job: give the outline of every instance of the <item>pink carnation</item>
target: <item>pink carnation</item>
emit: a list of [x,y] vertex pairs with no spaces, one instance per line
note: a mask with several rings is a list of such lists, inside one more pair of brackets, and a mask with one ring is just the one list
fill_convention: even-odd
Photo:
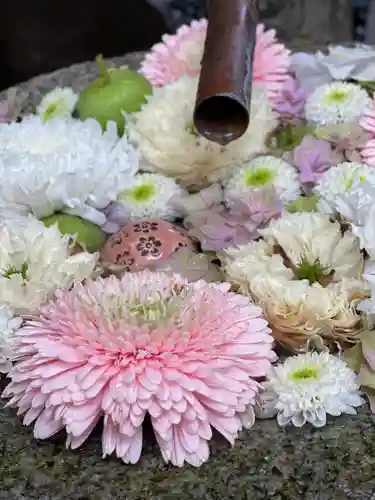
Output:
[[254,421],[253,409],[260,386],[254,379],[265,375],[273,358],[271,334],[260,308],[250,303],[249,299],[229,291],[229,284],[208,284],[202,280],[190,285],[180,276],[146,271],[139,273],[128,273],[120,280],[114,277],[76,285],[70,292],[60,292],[55,301],[43,307],[40,316],[29,319],[16,335],[16,363],[9,375],[11,380],[2,396],[12,397],[7,406],[17,407],[20,414],[25,414],[23,422],[28,425],[35,421],[34,437],[45,440],[65,428],[67,433],[67,445],[75,449],[83,444],[103,416],[104,423],[102,439],[103,457],[114,453],[126,463],[137,463],[142,451],[142,428],[145,417],[149,415],[164,460],[180,467],[185,461],[195,466],[201,465],[209,456],[208,442],[212,436],[212,426],[233,443],[242,427],[251,427]]
[[[186,75],[193,77],[199,75],[207,27],[207,19],[201,19],[179,28],[175,35],[164,35],[161,43],[154,45],[141,65],[141,73],[156,87],[162,87]],[[262,83],[266,85],[270,99],[275,100],[280,93],[285,83],[289,78],[290,51],[286,49],[285,45],[276,41],[275,30],[266,30],[263,24],[259,24],[257,28],[257,40],[254,54],[253,69],[253,81]]]

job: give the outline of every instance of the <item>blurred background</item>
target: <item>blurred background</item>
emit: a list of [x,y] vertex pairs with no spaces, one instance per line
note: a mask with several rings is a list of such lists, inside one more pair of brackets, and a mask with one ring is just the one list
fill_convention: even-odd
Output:
[[[52,0],[0,0],[0,90],[43,73],[95,58],[98,53],[103,53],[105,57],[109,57],[146,49],[159,40],[163,33],[175,31],[180,25],[206,15],[205,0]],[[366,38],[366,26],[371,0],[258,0],[262,18],[268,27],[275,27],[282,39],[293,44],[316,42],[324,45],[329,42],[357,40],[363,42]]]

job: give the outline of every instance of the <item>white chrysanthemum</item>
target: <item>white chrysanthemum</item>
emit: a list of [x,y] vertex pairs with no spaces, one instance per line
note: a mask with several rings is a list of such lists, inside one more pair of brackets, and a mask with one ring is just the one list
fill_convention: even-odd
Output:
[[11,360],[13,352],[13,345],[14,333],[21,325],[23,320],[19,317],[15,317],[13,310],[4,304],[0,304],[0,373],[8,373],[12,366]]
[[262,187],[266,185],[274,185],[277,193],[280,199],[283,203],[289,203],[296,200],[301,194],[299,175],[297,171],[291,164],[280,158],[269,156],[259,156],[237,170],[226,185],[225,194],[227,198],[231,196],[240,197],[249,193],[252,189]]
[[45,122],[55,117],[68,116],[72,114],[78,99],[78,95],[69,87],[65,87],[63,88],[57,87],[43,97],[40,103],[37,107],[37,112],[40,116],[43,122]]
[[46,227],[32,215],[26,218],[19,218],[16,225],[13,220],[1,221],[0,226],[0,303],[6,305],[14,310],[16,314],[24,314],[37,309],[47,300],[52,298],[56,290],[68,288],[76,281],[81,281],[91,276],[96,266],[98,259],[98,254],[83,252],[71,255],[71,243],[69,235],[62,235],[56,226]]
[[143,107],[141,111],[130,116],[128,120],[127,130],[130,138],[139,148],[145,160],[142,168],[151,171],[162,173],[180,180],[187,186],[200,186],[220,180],[227,179],[232,170],[257,155],[266,151],[266,140],[268,136],[277,126],[277,116],[271,107],[264,88],[258,85],[253,88],[251,110],[250,126],[245,134],[239,139],[226,146],[222,146],[199,136],[195,131],[193,125],[193,111],[197,92],[198,78],[183,77],[177,81],[162,88],[154,88],[153,95],[147,97],[148,102]]
[[368,182],[359,182],[352,187],[346,192],[336,197],[336,212],[340,214],[343,219],[350,223],[352,233],[359,238],[361,248],[365,249],[371,260],[375,258],[375,182],[373,183]]
[[344,193],[361,182],[369,181],[371,185],[375,185],[375,169],[365,164],[350,162],[344,162],[332,167],[320,176],[313,192],[320,197],[316,207],[323,213],[330,214],[335,213],[338,198]]
[[129,184],[129,186],[118,194],[117,202],[121,207],[124,214],[124,218],[128,220],[148,218],[159,218],[169,220],[173,220],[178,215],[171,205],[169,205],[169,200],[174,196],[181,196],[184,192],[180,186],[172,179],[160,174],[146,173],[142,174],[137,174]]
[[361,319],[355,308],[358,301],[368,296],[370,288],[362,278],[363,262],[358,239],[349,232],[342,234],[339,223],[330,221],[328,217],[315,213],[286,214],[280,219],[271,221],[268,228],[260,231],[265,240],[253,242],[238,249],[229,249],[218,253],[227,280],[237,287],[243,293],[252,296],[254,300],[262,306],[264,313],[272,327],[276,339],[287,348],[294,351],[302,351],[313,345],[323,350],[325,343],[340,341],[356,342],[360,333]]
[[289,424],[299,427],[309,423],[316,427],[323,427],[326,423],[327,415],[336,416],[343,414],[356,415],[356,408],[364,404],[364,400],[360,397],[359,388],[357,384],[355,372],[348,367],[344,361],[326,352],[319,353],[313,352],[287,358],[285,362],[272,367],[263,386],[265,390],[260,399],[266,403],[267,414],[270,412],[270,406],[274,407],[277,418],[278,424],[283,427]]
[[116,124],[110,123],[107,131],[103,133],[98,121],[90,119],[84,122],[70,118],[56,118],[48,120],[44,125],[39,116],[28,116],[20,123],[0,124],[0,174],[2,180],[0,184],[0,206],[8,205],[17,205],[21,208],[26,208],[38,218],[45,217],[59,210],[70,214],[79,216],[100,225],[104,224],[106,220],[105,215],[100,211],[116,199],[118,193],[127,187],[138,168],[139,155],[126,141],[126,137],[118,140]]
[[342,82],[335,82],[320,86],[308,97],[305,106],[305,116],[308,121],[315,125],[326,125],[347,123],[357,121],[362,115],[367,107],[371,105],[371,100],[366,91],[355,84]]

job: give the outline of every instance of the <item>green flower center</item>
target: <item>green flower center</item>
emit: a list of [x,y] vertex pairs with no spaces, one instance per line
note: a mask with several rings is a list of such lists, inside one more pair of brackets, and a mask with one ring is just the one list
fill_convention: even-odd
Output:
[[248,186],[256,187],[259,186],[263,186],[267,184],[271,184],[274,180],[275,175],[273,171],[267,168],[263,167],[259,167],[254,170],[250,170],[245,173],[244,183]]
[[25,262],[26,263],[23,263],[19,269],[15,266],[9,266],[3,273],[3,277],[7,278],[9,279],[12,275],[19,274],[20,274],[23,279],[25,280],[27,279],[27,275],[29,264]]
[[320,282],[320,279],[328,275],[327,269],[320,264],[319,259],[318,258],[313,264],[305,260],[300,263],[299,267],[297,267],[295,273],[295,277],[299,280],[309,280],[310,285],[316,282]]
[[[353,179],[350,179],[348,182],[345,190],[347,191],[352,188],[354,182]],[[360,176],[359,179],[360,182],[367,182],[367,180],[365,176]]]
[[309,380],[314,380],[318,379],[318,375],[319,375],[317,368],[313,366],[309,367],[310,366],[306,366],[306,367],[295,371],[291,373],[290,377],[293,381],[297,382]]
[[329,92],[329,93],[326,98],[326,101],[330,103],[335,103],[340,104],[344,102],[347,98],[348,96],[348,92],[344,90],[340,89],[334,89]]
[[50,119],[54,117],[58,110],[58,105],[57,103],[53,103],[49,105],[45,111],[42,116],[42,122],[44,123]]
[[129,198],[137,202],[144,203],[150,200],[155,196],[156,190],[156,186],[151,183],[145,183],[135,187],[130,191],[126,190],[119,194],[117,199],[122,200]]

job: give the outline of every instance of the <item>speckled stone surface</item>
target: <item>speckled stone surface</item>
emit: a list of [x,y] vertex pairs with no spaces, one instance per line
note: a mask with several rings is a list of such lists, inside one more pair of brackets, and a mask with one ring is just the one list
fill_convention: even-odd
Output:
[[[34,440],[31,428],[24,428],[13,410],[0,409],[0,500],[223,500],[375,500],[375,419],[365,407],[357,417],[342,417],[331,420],[325,428],[319,430],[311,428],[280,430],[274,420],[257,422],[252,430],[243,432],[233,448],[218,435],[213,439],[210,460],[198,470],[188,467],[180,470],[163,464],[151,430],[146,428],[144,453],[140,462],[134,466],[126,465],[114,458],[101,460],[100,428],[79,451],[65,450],[64,434],[43,442]],[[23,89],[29,91],[31,105],[38,103],[41,96],[56,86],[71,85],[78,92],[97,75],[95,62],[90,62],[38,77],[22,85]],[[137,69],[143,54],[132,54],[108,62],[110,66],[128,64]],[[292,44],[299,49],[317,49],[304,40]],[[0,391],[4,386],[4,380],[0,385]]]

